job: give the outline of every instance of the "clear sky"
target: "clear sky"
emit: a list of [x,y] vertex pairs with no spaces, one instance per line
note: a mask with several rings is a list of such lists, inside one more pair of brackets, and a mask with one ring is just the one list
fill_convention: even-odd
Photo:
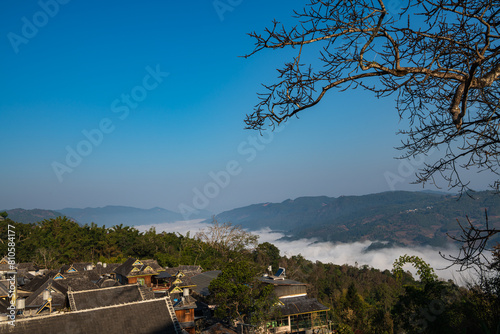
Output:
[[[206,209],[215,213],[235,207],[308,195],[358,195],[397,189],[420,190],[422,186],[411,186],[413,165],[393,159],[399,154],[394,148],[403,139],[395,135],[400,125],[392,98],[378,100],[360,89],[329,97],[316,108],[287,123],[282,131],[260,136],[258,132],[244,130],[243,120],[257,102],[262,83],[272,83],[282,62],[293,55],[287,50],[263,52],[248,59],[239,57],[251,51],[254,42],[246,33],[262,30],[275,18],[284,23],[289,22],[292,10],[301,8],[305,2],[294,0],[258,0],[140,1],[48,0],[34,1],[2,0],[0,4],[0,90],[1,159],[0,209],[25,208],[61,209],[67,207],[125,205],[147,208],[158,206],[176,211],[192,208]],[[479,188],[485,188],[489,182],[475,177]]]

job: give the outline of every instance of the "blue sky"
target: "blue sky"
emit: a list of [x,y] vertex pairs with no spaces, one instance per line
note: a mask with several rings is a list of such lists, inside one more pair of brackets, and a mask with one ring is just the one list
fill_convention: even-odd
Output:
[[[0,3],[1,102],[0,111],[2,161],[0,165],[1,184],[0,208],[35,208],[58,209],[69,207],[124,205],[149,208],[157,206],[177,211],[182,207],[201,208],[215,212],[259,202],[277,201],[309,195],[358,195],[395,189],[420,190],[421,186],[409,185],[413,178],[403,163],[394,159],[401,138],[395,135],[400,125],[392,98],[378,100],[369,93],[359,90],[329,96],[316,108],[287,123],[282,130],[259,138],[259,133],[244,129],[243,120],[257,102],[262,83],[272,83],[282,62],[293,54],[286,50],[263,52],[248,59],[239,57],[251,51],[254,42],[246,33],[262,30],[275,18],[285,23],[290,21],[292,9],[301,8],[305,1],[219,0],[227,6],[224,13],[214,7],[214,1],[97,1],[59,0],[23,1],[5,0]],[[490,180],[474,176],[478,188],[485,188]]]

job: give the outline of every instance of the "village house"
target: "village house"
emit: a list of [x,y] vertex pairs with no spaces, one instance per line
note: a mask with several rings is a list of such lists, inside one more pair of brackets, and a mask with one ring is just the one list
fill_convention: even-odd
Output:
[[68,291],[80,291],[94,289],[98,289],[98,286],[91,279],[100,279],[92,274],[96,273],[84,272],[79,272],[63,273],[53,271],[44,276],[35,278],[30,282],[18,290],[20,294],[29,294],[23,303],[23,312],[27,315],[31,315],[44,313],[64,309],[69,307]]
[[116,279],[122,284],[130,284],[139,283],[140,285],[144,285],[148,287],[152,287],[153,285],[152,277],[157,275],[166,270],[158,264],[156,260],[149,259],[147,260],[141,260],[134,258],[128,258],[124,263],[117,267],[114,271],[116,274]]
[[[15,322],[15,326],[10,326],[8,317],[0,315],[0,333],[7,333],[102,333],[121,333],[132,330],[142,333],[149,333],[188,334],[182,328],[176,316],[172,301],[168,292],[162,298],[156,298],[151,288],[140,284],[140,280],[132,284],[101,288],[96,284],[105,279],[110,279],[109,270],[104,265],[91,267],[87,264],[74,264],[64,266],[58,271],[51,271],[42,276],[36,276],[19,291],[18,306],[18,312]],[[8,304],[3,297],[0,301],[0,313],[7,313],[5,309]],[[6,297],[7,290],[0,288],[0,295]],[[115,269],[119,266],[111,266],[111,270]],[[155,265],[145,261],[148,266]]]
[[[175,311],[176,316],[182,328],[187,332],[191,334],[195,334],[195,319],[196,321],[195,313],[198,306],[196,299],[191,296],[192,289],[197,286],[192,282],[191,277],[202,271],[201,267],[197,266],[179,266],[181,267],[169,268],[166,269],[166,273],[171,276],[168,283],[170,287],[168,291]],[[157,294],[161,291],[155,291]]]
[[330,309],[318,302],[315,298],[311,298],[307,296],[307,284],[285,278],[285,268],[280,268],[275,275],[266,275],[258,279],[265,284],[270,284],[274,286],[274,292],[279,301],[277,306],[280,310],[281,317],[272,321],[266,325],[269,333],[294,333],[303,332],[307,334],[314,333],[328,332],[328,324],[327,313]]

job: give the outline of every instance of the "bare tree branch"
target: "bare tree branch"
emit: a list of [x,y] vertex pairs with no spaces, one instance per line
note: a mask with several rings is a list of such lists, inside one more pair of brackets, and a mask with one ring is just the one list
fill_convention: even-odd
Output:
[[[378,97],[396,96],[398,116],[408,118],[410,126],[398,132],[406,137],[399,149],[403,152],[401,159],[427,153],[436,148],[443,148],[444,155],[435,162],[425,166],[418,175],[417,182],[433,182],[435,176],[442,175],[452,188],[468,189],[468,183],[460,177],[459,170],[474,167],[496,173],[499,167],[500,87],[500,0],[466,1],[422,0],[410,1],[397,13],[389,12],[382,0],[335,1],[331,0],[310,0],[303,10],[294,14],[298,24],[287,29],[276,20],[261,34],[254,32],[249,34],[255,41],[255,49],[244,57],[269,49],[294,48],[298,54],[279,71],[278,81],[265,87],[253,112],[246,116],[246,128],[260,130],[279,125],[303,111],[319,104],[326,94],[360,87],[373,92]],[[303,55],[306,49],[317,53],[317,60],[306,62]]]

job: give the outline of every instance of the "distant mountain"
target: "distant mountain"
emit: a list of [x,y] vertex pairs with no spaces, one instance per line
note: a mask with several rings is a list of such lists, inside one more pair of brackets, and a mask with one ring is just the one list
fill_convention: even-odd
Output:
[[265,203],[252,205],[224,212],[216,216],[219,221],[242,225],[251,230],[257,230],[268,227],[272,229],[287,232],[290,239],[315,238],[320,241],[349,242],[368,240],[386,241],[390,244],[401,245],[426,245],[441,246],[450,240],[446,234],[457,235],[460,231],[457,220],[467,225],[466,215],[473,223],[481,224],[485,222],[484,209],[488,209],[489,224],[500,229],[500,197],[489,192],[479,192],[474,194],[474,198],[439,193],[394,191],[360,196],[343,196],[336,198],[323,196],[315,197],[301,197],[294,200],[289,199],[281,203]]
[[[65,216],[74,220],[81,224],[89,224],[93,222],[99,226],[105,226],[109,227],[121,224],[130,226],[172,222],[184,220],[183,216],[179,213],[157,207],[150,209],[145,209],[123,206],[106,206],[104,207],[78,209],[80,208],[67,208],[55,211],[51,210],[36,209],[28,210],[19,208],[10,210],[5,210],[12,221],[26,223],[33,223],[62,216]],[[198,215],[192,214],[189,219],[205,219],[213,215],[207,211],[201,211]]]
[[[121,224],[126,225],[142,225],[180,221],[184,220],[183,216],[179,213],[157,207],[150,209],[143,209],[125,206],[106,206],[104,207],[90,208],[90,207],[82,209],[78,208],[65,208],[58,211],[69,217],[71,217],[80,223],[85,224],[89,224],[93,222],[100,226],[104,225],[108,227]],[[192,215],[189,219],[204,219],[210,217],[210,212],[201,212],[197,215]]]
[[65,215],[61,213],[56,211],[51,210],[37,209],[25,210],[27,209],[18,208],[17,209],[7,210],[0,210],[1,211],[6,211],[9,219],[16,222],[29,223],[33,223],[47,219],[50,219]]

